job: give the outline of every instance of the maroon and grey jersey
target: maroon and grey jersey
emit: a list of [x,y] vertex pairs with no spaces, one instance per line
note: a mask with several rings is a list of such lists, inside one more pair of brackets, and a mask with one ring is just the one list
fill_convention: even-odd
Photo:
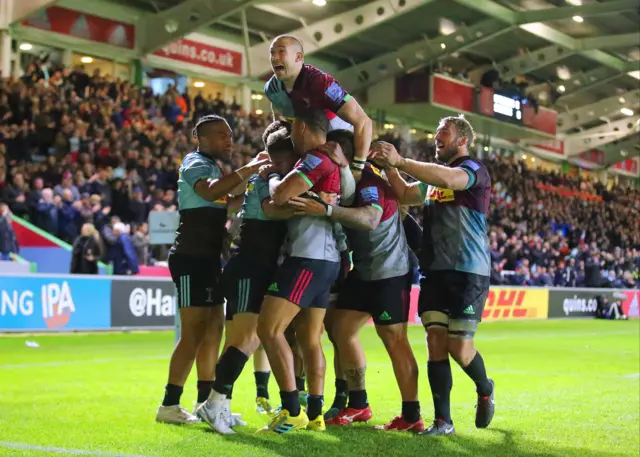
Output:
[[390,186],[382,176],[380,171],[368,163],[356,188],[356,196],[355,207],[370,206],[383,213],[379,225],[372,231],[357,230],[344,227],[353,253],[352,258],[354,270],[361,280],[373,281],[406,275],[409,270],[409,250],[400,214],[397,200]]
[[[297,216],[288,220],[287,254],[292,257],[339,262],[340,256],[333,230],[333,222],[328,219],[310,216]],[[340,194],[340,175],[338,166],[319,150],[310,150],[303,159],[299,161],[294,169],[310,186],[310,191],[316,193],[322,192]]]

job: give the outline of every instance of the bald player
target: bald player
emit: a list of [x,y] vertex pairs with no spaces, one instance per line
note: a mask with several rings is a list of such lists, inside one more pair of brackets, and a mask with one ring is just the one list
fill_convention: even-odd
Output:
[[329,121],[329,131],[343,129],[354,130],[355,155],[352,167],[356,173],[362,171],[368,155],[372,137],[372,122],[356,100],[330,75],[310,65],[304,63],[304,50],[300,39],[290,35],[282,35],[275,38],[270,47],[270,60],[274,74],[265,85],[265,94],[272,104],[272,111],[292,120],[301,112],[311,109],[319,109],[324,110]]

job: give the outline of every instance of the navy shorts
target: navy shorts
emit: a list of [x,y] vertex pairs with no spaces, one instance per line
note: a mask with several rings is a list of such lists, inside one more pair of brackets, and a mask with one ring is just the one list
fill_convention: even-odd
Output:
[[226,320],[232,320],[234,315],[240,313],[250,313],[259,314],[261,309],[263,300],[276,269],[276,264],[271,268],[253,263],[247,261],[239,256],[233,256],[226,265],[222,277],[222,282],[225,297],[227,301],[226,314]]
[[276,272],[272,282],[268,288],[267,295],[282,298],[303,308],[320,308],[325,309],[329,306],[330,292],[332,286],[338,277],[340,269],[340,263],[320,260],[292,257],[287,257]]
[[195,307],[210,307],[223,305],[224,301],[223,292],[220,283],[221,273],[221,266],[220,257],[214,258],[200,258],[181,254],[169,253],[168,264],[172,279],[177,289],[177,302],[178,308]]
[[490,277],[457,271],[445,270],[441,271],[429,271],[425,277],[420,280],[419,314],[429,311],[436,311],[447,315],[450,319],[475,321],[480,322],[489,290],[490,282]]
[[408,322],[411,285],[411,278],[408,274],[402,276],[371,281],[365,281],[359,278],[352,269],[340,292],[336,306],[337,309],[356,311],[371,314],[375,325],[389,325]]

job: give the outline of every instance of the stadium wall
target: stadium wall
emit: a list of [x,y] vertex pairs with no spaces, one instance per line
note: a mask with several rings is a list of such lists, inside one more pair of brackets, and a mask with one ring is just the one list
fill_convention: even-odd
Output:
[[[42,273],[63,274],[69,273],[71,261],[72,246],[19,217],[11,215],[11,223],[20,247],[20,256],[27,261],[36,264],[38,272]],[[99,274],[108,275],[112,274],[112,267],[101,262],[98,262]]]
[[[137,329],[169,329],[175,327],[179,332],[179,324],[176,320],[175,289],[170,279],[161,277],[127,277],[80,275],[34,274],[29,275],[0,275],[0,332],[91,331]],[[490,290],[483,315],[483,321],[495,321],[586,317],[594,318],[596,308],[596,296],[601,295],[622,300],[623,312],[630,317],[639,318],[638,307],[640,299],[640,290],[557,288],[549,289],[529,287],[495,287]],[[410,320],[412,324],[421,325],[417,307],[419,288],[415,285],[411,293]]]

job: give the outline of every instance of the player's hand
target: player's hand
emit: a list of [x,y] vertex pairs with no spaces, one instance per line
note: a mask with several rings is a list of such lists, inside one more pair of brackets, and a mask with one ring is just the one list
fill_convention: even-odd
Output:
[[265,151],[262,151],[256,155],[253,160],[261,160],[270,159],[270,158],[269,154]]
[[270,174],[276,171],[275,166],[271,163],[264,165],[262,165],[259,169],[259,174],[263,180],[268,180],[269,173]]
[[373,159],[375,163],[380,164],[383,168],[394,167],[403,160],[402,158],[396,149],[392,144],[382,141],[377,141],[379,142],[372,143],[369,158]]
[[326,216],[327,211],[327,207],[321,203],[315,200],[308,198],[298,197],[294,197],[289,200],[289,205],[294,208],[294,215],[299,216],[309,216],[322,217]]
[[318,149],[326,155],[335,163],[341,168],[349,166],[349,162],[344,153],[338,142],[330,141],[318,147]]
[[252,174],[259,171],[262,167],[267,165],[271,165],[271,161],[267,158],[268,159],[258,159],[258,157],[256,157],[250,161],[245,167],[249,168]]

